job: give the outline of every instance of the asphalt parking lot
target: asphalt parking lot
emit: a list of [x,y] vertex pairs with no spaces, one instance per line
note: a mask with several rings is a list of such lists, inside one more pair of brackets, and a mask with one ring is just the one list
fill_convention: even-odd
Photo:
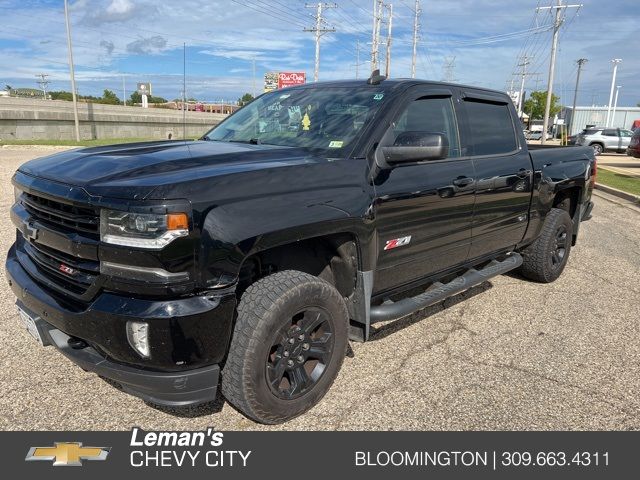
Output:
[[[597,195],[593,219],[582,225],[581,236],[562,277],[552,285],[532,284],[515,275],[502,276],[401,321],[380,327],[368,344],[352,344],[353,355],[346,359],[341,373],[325,399],[310,412],[280,427],[265,427],[248,420],[221,399],[202,408],[185,411],[160,410],[119,391],[96,376],[82,371],[52,348],[41,348],[18,324],[13,295],[0,272],[0,430],[124,430],[136,425],[145,429],[196,430],[211,426],[223,430],[264,429],[321,430],[600,430],[640,430],[640,209]],[[16,168],[28,159],[53,152],[49,148],[0,148],[0,250],[6,253],[16,234],[7,214],[14,196],[9,180]]]

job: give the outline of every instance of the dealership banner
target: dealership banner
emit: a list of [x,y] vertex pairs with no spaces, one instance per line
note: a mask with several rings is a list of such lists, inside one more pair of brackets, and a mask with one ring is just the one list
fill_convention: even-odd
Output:
[[221,432],[211,428],[200,431],[150,431],[134,428],[127,432],[0,432],[1,458],[7,478],[36,478],[145,479],[206,478],[243,479],[293,477],[302,480],[317,478],[408,478],[412,479],[459,478],[560,478],[603,479],[638,478],[638,459],[640,455],[640,432]]

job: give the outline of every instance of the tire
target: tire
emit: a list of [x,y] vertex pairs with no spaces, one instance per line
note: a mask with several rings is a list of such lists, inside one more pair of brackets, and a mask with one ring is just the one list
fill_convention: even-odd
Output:
[[594,151],[594,155],[597,156],[601,155],[604,151],[604,149],[603,145],[596,143],[595,143],[590,146],[592,147]]
[[348,312],[343,298],[331,284],[317,277],[299,271],[287,270],[264,277],[253,284],[244,292],[237,310],[237,318],[227,360],[222,373],[222,393],[233,406],[255,421],[267,424],[281,423],[304,413],[319,402],[333,383],[342,365],[348,342]]
[[570,254],[573,225],[572,219],[566,210],[553,208],[547,216],[540,236],[528,247],[522,252],[524,261],[520,269],[521,273],[527,278],[538,282],[547,283],[553,282],[560,276],[566,265]]

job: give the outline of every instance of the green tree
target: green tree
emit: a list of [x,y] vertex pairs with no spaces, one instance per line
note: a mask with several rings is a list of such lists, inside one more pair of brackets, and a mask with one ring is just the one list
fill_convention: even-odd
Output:
[[[137,104],[141,104],[142,102],[142,95],[136,91],[132,93],[130,97],[131,101],[126,103],[132,105]],[[167,103],[167,100],[165,98],[161,97],[152,96],[148,96],[148,102],[151,103]]]
[[[547,97],[547,91],[535,91],[531,93],[530,98],[525,101],[524,106],[524,112],[528,114],[531,119],[543,119]],[[561,106],[559,104],[559,97],[552,93],[550,113],[550,118],[557,114],[561,110]]]
[[255,99],[254,98],[253,95],[249,93],[245,93],[240,99],[239,97],[237,104],[241,106],[242,106],[250,102]]
[[105,88],[102,98],[98,99],[99,103],[107,104],[116,105],[120,104],[121,102],[117,95],[112,91]]
[[59,100],[72,101],[72,93],[67,91],[53,91],[49,92],[51,99],[55,100]]
[[12,86],[8,84],[7,85],[6,83],[5,88],[7,91],[11,91],[12,90]]

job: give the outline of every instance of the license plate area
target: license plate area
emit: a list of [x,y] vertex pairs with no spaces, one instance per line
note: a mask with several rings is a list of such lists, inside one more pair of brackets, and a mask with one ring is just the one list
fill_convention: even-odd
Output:
[[19,307],[17,307],[19,318],[20,323],[35,340],[42,346],[44,346],[43,338],[37,325],[37,319],[35,318],[28,312]]

